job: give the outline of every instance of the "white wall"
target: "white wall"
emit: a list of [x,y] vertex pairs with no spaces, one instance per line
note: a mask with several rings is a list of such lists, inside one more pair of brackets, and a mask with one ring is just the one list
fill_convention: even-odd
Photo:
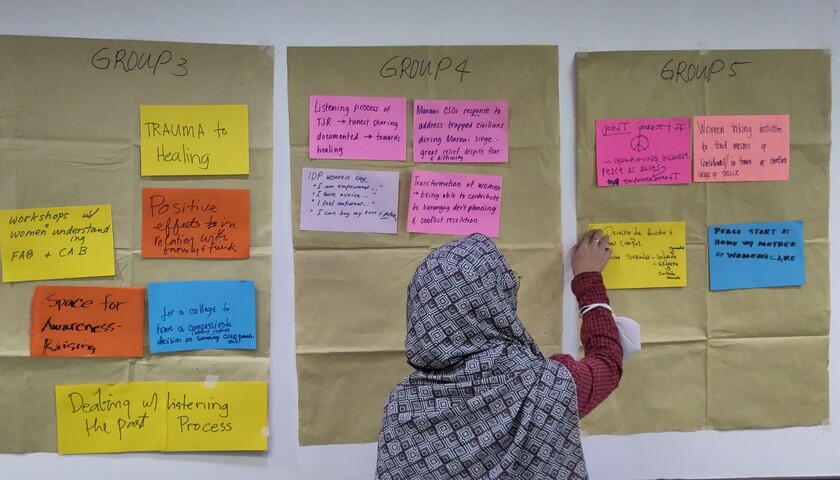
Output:
[[[575,241],[573,59],[577,51],[688,49],[755,49],[822,48],[840,52],[840,1],[578,1],[431,0],[414,2],[396,0],[294,1],[97,0],[73,1],[0,0],[0,34],[32,35],[271,45],[276,46],[274,252],[272,303],[270,453],[266,455],[187,455],[131,454],[63,457],[54,454],[0,455],[0,478],[168,479],[342,479],[371,478],[376,454],[374,444],[299,448],[297,444],[297,404],[294,360],[292,270],[285,47],[300,45],[544,44],[559,45],[563,236],[567,248]],[[694,478],[769,476],[840,475],[840,431],[834,426],[756,431],[678,433],[588,437],[583,443],[593,479]],[[832,191],[837,191],[840,172],[838,163],[840,76],[838,61],[832,61],[833,91],[832,135],[835,145],[831,167]],[[831,424],[840,419],[840,368],[831,368]],[[831,254],[832,299],[840,299],[840,252]],[[831,366],[840,362],[840,327],[831,329]],[[575,322],[574,297],[567,290],[565,312],[568,332]],[[830,198],[832,237],[838,238],[838,198]],[[564,343],[571,350],[571,336]]]

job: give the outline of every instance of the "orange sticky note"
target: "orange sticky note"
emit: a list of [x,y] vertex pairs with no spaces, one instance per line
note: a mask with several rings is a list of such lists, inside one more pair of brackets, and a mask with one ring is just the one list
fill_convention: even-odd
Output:
[[67,357],[142,357],[145,311],[145,301],[144,288],[134,287],[52,286],[37,286],[32,300],[30,330],[30,356]]
[[142,195],[142,258],[201,258],[205,259],[248,258],[250,247],[250,191],[238,189],[178,189],[144,188]]
[[785,181],[789,179],[790,138],[790,119],[788,115],[732,115],[728,116],[694,116],[694,182],[778,181]]

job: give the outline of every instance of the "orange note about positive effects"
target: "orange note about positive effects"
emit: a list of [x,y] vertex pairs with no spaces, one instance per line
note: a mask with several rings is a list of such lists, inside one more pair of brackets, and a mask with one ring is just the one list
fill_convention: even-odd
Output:
[[250,191],[234,189],[177,189],[143,188],[142,231],[142,258],[196,258],[203,259],[248,258],[250,249]]
[[30,356],[71,357],[142,357],[145,313],[145,301],[144,288],[138,287],[46,286],[42,285],[36,288],[32,301],[30,336]]

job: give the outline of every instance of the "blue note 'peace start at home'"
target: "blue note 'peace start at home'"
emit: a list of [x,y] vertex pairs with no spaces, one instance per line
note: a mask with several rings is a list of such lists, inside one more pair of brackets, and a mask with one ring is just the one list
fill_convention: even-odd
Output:
[[189,281],[185,282],[171,282],[149,283],[147,287],[148,295],[149,335],[151,353],[208,349],[256,349],[255,289],[253,281]]
[[710,289],[715,290],[724,290],[803,285],[805,280],[803,233],[803,221],[757,223],[717,225],[708,225]]

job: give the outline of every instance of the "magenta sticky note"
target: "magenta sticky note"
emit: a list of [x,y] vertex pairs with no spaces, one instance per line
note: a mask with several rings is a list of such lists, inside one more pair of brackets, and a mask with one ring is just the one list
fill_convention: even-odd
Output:
[[769,181],[783,181],[789,178],[790,132],[788,115],[735,115],[731,116],[694,116],[694,182]]
[[622,118],[618,119],[596,119],[596,152],[597,186],[651,185],[662,184],[686,184],[691,182],[691,143],[689,118]]
[[399,196],[399,172],[310,168],[303,168],[301,190],[300,230],[343,232],[397,233],[397,215]]
[[310,96],[310,125],[309,136],[310,158],[317,159],[393,160],[406,161],[406,98],[335,96]]
[[419,163],[434,162],[472,162],[495,163],[508,162],[508,105],[506,101],[425,100],[415,100],[414,105],[413,145],[414,161]]
[[465,235],[477,232],[492,237],[498,237],[502,189],[502,176],[463,174],[414,170],[412,174],[407,227],[407,232]]

